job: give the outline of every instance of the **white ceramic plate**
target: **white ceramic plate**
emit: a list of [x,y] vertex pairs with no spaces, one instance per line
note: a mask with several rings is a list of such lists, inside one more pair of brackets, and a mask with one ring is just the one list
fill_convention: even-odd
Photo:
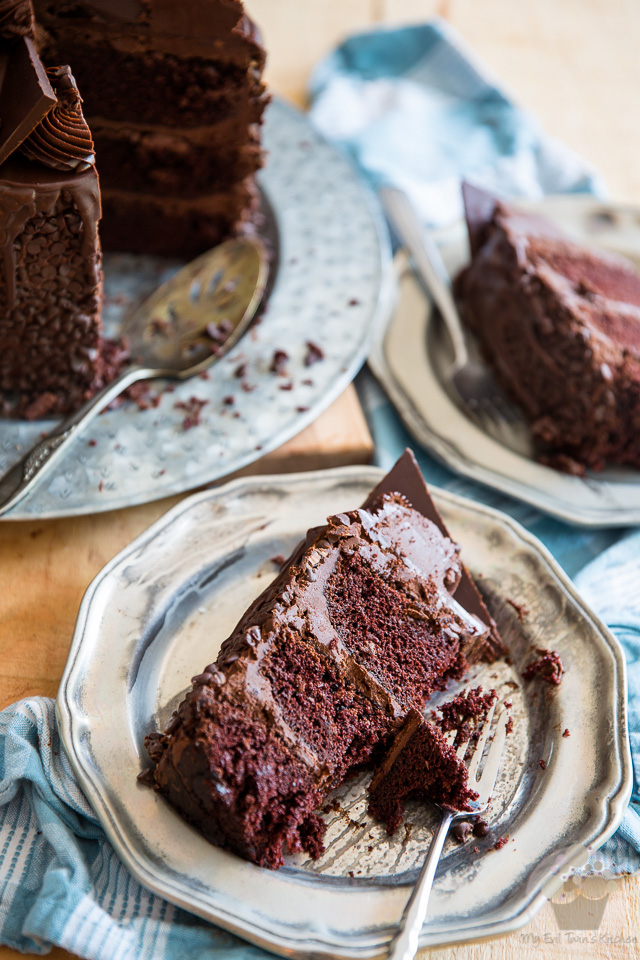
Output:
[[[563,520],[587,526],[623,526],[640,523],[640,472],[625,468],[611,468],[578,478],[544,466],[535,460],[527,427],[489,435],[463,413],[444,387],[444,375],[452,357],[446,332],[438,321],[430,300],[407,267],[403,253],[395,259],[400,282],[397,304],[389,324],[379,323],[368,363],[414,437],[453,470],[524,501]],[[523,203],[519,205],[537,210],[552,219],[576,239],[620,252],[640,265],[640,211],[608,204],[583,196],[552,197],[535,204]],[[468,242],[465,223],[459,222],[434,234],[452,276],[468,262]]]
[[[279,269],[264,317],[210,373],[210,379],[194,378],[161,395],[159,406],[143,411],[131,402],[102,415],[80,435],[62,462],[5,517],[12,519],[73,515],[130,506],[201,486],[237,470],[275,448],[303,429],[345,389],[368,354],[375,321],[388,314],[391,273],[386,227],[371,193],[347,159],[315,132],[305,115],[276,99],[267,109],[264,132],[267,163],[258,180],[274,214],[280,245]],[[125,316],[163,280],[169,262],[147,257],[111,255],[105,257],[105,326],[110,335],[116,334]],[[0,474],[52,426],[52,421],[27,422],[0,419]],[[177,406],[194,396],[204,401],[201,426],[184,430],[185,410]],[[271,369],[274,351],[284,349],[289,356],[285,376],[277,376]],[[325,359],[309,367],[305,366],[308,340],[321,347]],[[244,377],[234,376],[241,364],[247,365]]]
[[[401,914],[434,824],[429,806],[411,803],[406,816],[411,830],[400,829],[392,840],[366,813],[366,774],[335,791],[342,810],[328,814],[327,851],[319,862],[292,856],[279,872],[266,871],[209,844],[159,796],[135,780],[146,761],[142,742],[147,731],[162,728],[202,665],[209,663],[245,608],[278,572],[271,557],[288,553],[308,529],[333,513],[358,506],[382,476],[377,468],[347,468],[313,474],[243,479],[192,497],[168,513],[106,567],[84,597],[56,706],[62,739],[81,784],[118,854],[140,881],[164,897],[252,941],[287,956],[326,955],[349,958],[372,957],[387,943]],[[472,682],[510,694],[515,730],[508,738],[502,773],[489,809],[490,835],[461,847],[450,841],[440,866],[420,944],[430,946],[508,932],[524,924],[557,888],[572,867],[580,865],[615,829],[629,800],[632,774],[627,738],[624,659],[618,643],[585,606],[560,568],[537,540],[507,516],[446,493],[437,493],[436,501],[487,601],[509,645],[513,662],[476,668]],[[522,684],[519,673],[537,644],[558,650],[567,669],[559,689],[537,682]],[[509,600],[528,608],[522,624]],[[497,837],[511,836],[500,851],[492,849]]]

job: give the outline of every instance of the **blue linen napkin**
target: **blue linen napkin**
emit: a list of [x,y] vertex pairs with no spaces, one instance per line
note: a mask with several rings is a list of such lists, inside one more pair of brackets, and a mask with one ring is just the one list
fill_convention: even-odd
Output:
[[462,176],[501,195],[537,198],[550,193],[575,192],[605,194],[604,182],[593,168],[565,145],[545,133],[534,116],[516,106],[460,36],[442,19],[430,23],[394,29],[381,29],[352,36],[316,67],[310,80],[311,118],[319,131],[349,152],[373,185],[390,184],[405,190],[426,224],[441,225],[463,216],[459,182]]
[[17,702],[0,713],[0,942],[25,952],[45,955],[54,943],[80,956],[100,960],[183,960],[187,957],[209,960],[263,960],[270,955],[162,900],[137,883],[117,857],[81,790],[59,741],[52,699],[36,697]]
[[[312,87],[314,123],[352,152],[374,181],[382,179],[405,188],[430,222],[444,222],[460,214],[458,188],[461,173],[488,187],[534,197],[550,191],[603,191],[597,175],[572,152],[544,135],[534,120],[512,104],[457,36],[442,22],[393,31],[377,31],[352,38],[315,70]],[[258,960],[267,954],[173,906],[141,887],[120,863],[77,784],[58,739],[52,700],[30,697],[0,712],[0,942],[33,953],[47,953],[52,943],[93,960],[200,957],[210,960]],[[427,480],[507,510],[542,539],[572,575],[618,539],[619,531],[577,532],[529,507],[457,477],[424,452],[416,451]],[[366,372],[358,381],[376,443],[379,465],[388,467],[411,440],[388,402]],[[618,605],[603,606],[629,655],[632,690],[639,690],[640,610],[632,616],[629,591]],[[613,872],[638,870],[640,842],[637,814],[633,809],[614,839],[598,853]],[[581,585],[596,610],[603,599],[598,588],[604,570],[624,568],[630,583],[634,574],[634,540],[625,540],[586,569]],[[634,757],[640,758],[640,697],[630,699]]]

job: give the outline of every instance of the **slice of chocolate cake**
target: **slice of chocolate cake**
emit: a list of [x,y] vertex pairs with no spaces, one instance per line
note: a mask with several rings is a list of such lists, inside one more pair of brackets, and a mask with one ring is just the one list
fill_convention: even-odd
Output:
[[102,350],[100,314],[102,282],[100,245],[97,230],[100,213],[100,193],[90,132],[82,116],[81,99],[68,66],[44,70],[31,38],[32,22],[27,3],[13,4],[13,19],[5,5],[0,23],[0,117],[0,235],[0,389],[12,411],[34,417],[75,409],[102,384],[105,359]]
[[444,688],[450,677],[460,677],[470,662],[494,659],[503,650],[494,625],[433,504],[411,453],[407,452],[361,508],[331,517],[325,526],[311,530],[279,576],[250,607],[221,648],[217,661],[200,674],[164,733],[151,733],[146,742],[154,767],[142,775],[212,842],[220,844],[263,866],[279,867],[285,851],[307,850],[314,857],[321,853],[324,822],[315,812],[327,794],[356,768],[380,758],[390,739],[411,712],[422,711],[433,690]]
[[574,243],[546,219],[523,212],[465,184],[463,189],[471,249],[471,264],[460,277],[457,286],[464,305],[464,318],[479,338],[486,357],[502,384],[530,419],[534,437],[541,445],[541,459],[559,468],[578,473],[613,463],[640,467],[640,276],[629,262],[621,257]]
[[35,0],[36,19],[42,30],[42,55],[46,63],[70,63],[83,94],[86,114],[94,136],[99,159],[104,212],[101,233],[104,248],[191,258],[251,224],[257,213],[258,196],[253,176],[261,165],[260,126],[267,98],[261,78],[265,57],[258,33],[238,0]]

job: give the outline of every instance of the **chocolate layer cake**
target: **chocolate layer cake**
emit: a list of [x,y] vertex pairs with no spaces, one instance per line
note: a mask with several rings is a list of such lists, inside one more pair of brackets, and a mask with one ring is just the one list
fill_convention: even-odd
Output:
[[218,658],[199,675],[164,733],[152,733],[145,742],[154,767],[142,775],[209,839],[263,866],[277,867],[283,863],[283,849],[320,855],[325,824],[315,812],[327,794],[355,769],[378,758],[411,711],[421,711],[434,690],[443,688],[451,677],[460,677],[470,662],[493,659],[503,650],[494,625],[433,504],[411,453],[407,452],[360,509],[330,517],[326,525],[311,530],[279,576],[250,607],[221,648]]
[[261,78],[266,54],[240,0],[40,0],[35,0],[36,19],[41,30],[42,55],[46,62],[71,63],[84,98],[85,112],[94,136],[100,169],[103,206],[102,239],[104,248],[192,258],[251,223],[257,212],[257,195],[253,176],[261,164],[260,125],[267,98]]
[[102,275],[100,247],[97,229],[100,216],[100,197],[91,136],[83,117],[79,94],[68,65],[44,70],[31,36],[33,24],[28,3],[20,2],[0,9],[0,230],[0,392],[14,404],[14,410],[33,417],[75,409],[102,384],[105,362],[102,347],[100,317]]
[[480,340],[486,356],[501,383],[530,419],[534,437],[542,445],[542,458],[560,468],[580,474],[585,468],[600,469],[606,462],[640,467],[640,276],[629,262],[618,256],[576,244],[544,218],[527,214],[466,184],[464,194],[472,261],[457,283],[467,322]]

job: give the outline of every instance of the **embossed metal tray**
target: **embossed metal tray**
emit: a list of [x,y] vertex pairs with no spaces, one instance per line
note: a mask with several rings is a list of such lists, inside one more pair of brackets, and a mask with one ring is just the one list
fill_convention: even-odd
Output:
[[[143,738],[148,731],[162,727],[203,665],[210,662],[245,608],[277,573],[272,557],[288,553],[308,529],[333,513],[358,506],[382,476],[378,468],[345,468],[312,474],[242,479],[191,497],[172,510],[104,568],[85,594],[57,702],[57,714],[63,742],[80,782],[118,854],[140,882],[166,898],[266,948],[288,956],[327,955],[348,958],[375,956],[385,947],[400,916],[432,830],[434,813],[426,805],[410,804],[406,824],[392,839],[366,814],[366,774],[334,792],[341,807],[328,815],[327,850],[321,861],[291,856],[279,872],[266,871],[209,844],[157,795],[135,781],[145,764]],[[420,944],[434,946],[508,932],[524,924],[577,866],[615,830],[631,794],[631,765],[627,738],[624,659],[617,641],[584,605],[565,574],[536,539],[505,515],[447,493],[434,491],[436,501],[509,645],[513,662],[476,668],[471,682],[510,693],[515,727],[508,739],[502,774],[489,810],[490,835],[463,846],[448,843],[438,873]],[[523,684],[518,674],[540,644],[559,651],[567,671],[558,689],[536,682]],[[502,850],[492,849],[497,838],[510,835]]]
[[[276,99],[266,110],[263,140],[268,159],[258,181],[274,216],[279,242],[278,272],[264,317],[209,374],[209,379],[193,378],[160,395],[159,405],[143,411],[131,402],[103,414],[79,436],[66,457],[6,518],[13,519],[75,515],[125,507],[195,488],[234,472],[285,442],[313,421],[347,386],[368,354],[375,321],[388,314],[390,303],[391,264],[386,227],[374,197],[346,157],[319,136],[304,114]],[[160,284],[177,264],[153,257],[105,255],[105,329],[113,337],[127,314]],[[30,422],[0,419],[0,474],[17,461],[19,452],[37,441],[53,421]],[[194,396],[203,401],[200,426],[184,430],[185,410],[179,406]],[[275,350],[287,351],[286,377],[274,374],[272,362]],[[309,340],[321,348],[325,359],[307,368],[305,364]],[[243,376],[235,375],[242,364],[247,368]]]
[[[414,438],[456,472],[524,501],[569,523],[591,526],[623,526],[640,523],[640,470],[612,467],[577,478],[540,464],[535,458],[528,427],[504,428],[494,435],[485,432],[458,407],[443,384],[452,356],[448,338],[437,318],[431,302],[400,254],[396,259],[400,293],[390,321],[379,323],[368,362]],[[621,253],[640,266],[640,210],[581,196],[565,196],[519,204],[550,217],[575,239]],[[468,243],[465,223],[459,222],[433,233],[452,276],[468,262]]]

